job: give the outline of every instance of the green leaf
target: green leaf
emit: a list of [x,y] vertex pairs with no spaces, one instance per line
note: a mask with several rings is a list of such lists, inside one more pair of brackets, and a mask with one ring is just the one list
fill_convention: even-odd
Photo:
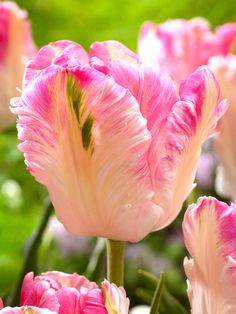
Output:
[[[184,307],[168,290],[165,284],[164,285],[163,290],[163,294],[161,300],[159,308],[159,313],[162,314],[168,314],[172,313],[179,314],[186,314],[188,313],[186,309]],[[152,290],[154,290],[160,282],[154,275],[146,271],[140,270],[138,272],[141,277],[149,284],[150,289],[138,288],[135,290],[135,294],[144,302],[147,304],[150,304],[152,300],[152,296],[153,294]]]
[[181,303],[172,295],[165,289],[164,294],[163,292],[162,302],[160,308],[160,314],[167,314],[171,313],[180,314],[186,314],[188,313]]
[[138,274],[142,277],[143,277],[144,280],[150,283],[153,288],[154,289],[155,289],[158,283],[158,279],[152,274],[149,272],[142,270],[138,270]]
[[160,278],[155,290],[151,305],[150,314],[158,314],[159,309],[161,300],[163,294],[164,288],[164,273],[162,272],[160,276]]

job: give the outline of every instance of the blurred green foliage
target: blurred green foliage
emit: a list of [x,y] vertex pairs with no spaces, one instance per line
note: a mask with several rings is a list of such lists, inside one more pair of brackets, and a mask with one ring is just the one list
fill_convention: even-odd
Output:
[[[236,21],[235,1],[227,0],[223,1],[203,0],[139,0],[135,1],[127,0],[115,0],[111,1],[101,0],[84,1],[80,0],[16,0],[19,5],[27,10],[29,17],[32,22],[33,34],[38,47],[59,39],[68,39],[76,41],[88,49],[92,42],[112,39],[119,40],[135,51],[139,27],[144,20],[152,20],[156,22],[161,22],[171,18],[191,18],[195,16],[204,16],[215,26],[230,21]],[[34,229],[39,219],[40,211],[44,200],[47,194],[44,188],[35,182],[34,178],[30,176],[25,167],[22,154],[16,148],[17,144],[16,131],[15,127],[0,134],[0,253],[0,295],[3,296],[8,293],[15,283],[22,261],[22,249],[24,243]],[[167,269],[166,278],[166,284],[173,294],[179,298],[183,303],[187,305],[185,280],[182,269],[182,261],[186,253],[182,243],[181,232],[181,216],[172,226],[159,233],[150,235],[140,244],[132,245],[137,251],[127,255],[126,287],[132,303],[145,301],[138,298],[135,294],[137,286],[145,286],[142,279],[138,278],[137,272],[138,268],[146,268],[157,275],[163,269]],[[76,256],[63,255],[54,242],[45,240],[40,254],[41,262],[41,270],[56,269],[69,272],[78,271],[85,272],[89,257],[89,252]],[[99,279],[103,277],[104,266],[101,266],[100,271],[93,279]],[[91,239],[90,253],[92,251],[94,239]],[[143,252],[144,256],[140,258]]]

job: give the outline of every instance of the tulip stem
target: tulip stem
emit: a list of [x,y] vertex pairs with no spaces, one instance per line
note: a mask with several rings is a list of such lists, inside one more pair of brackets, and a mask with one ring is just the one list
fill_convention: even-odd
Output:
[[125,246],[125,242],[123,241],[119,241],[107,239],[106,243],[107,245],[107,278],[109,282],[114,283],[119,287],[124,285],[124,262]]

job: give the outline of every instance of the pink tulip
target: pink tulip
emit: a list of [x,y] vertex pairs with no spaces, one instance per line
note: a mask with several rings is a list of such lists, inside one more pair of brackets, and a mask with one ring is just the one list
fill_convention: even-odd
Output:
[[0,130],[10,126],[13,122],[15,118],[9,110],[10,100],[11,97],[19,95],[16,88],[21,88],[23,75],[25,64],[29,57],[32,57],[35,51],[35,47],[31,35],[31,28],[29,23],[27,20],[27,13],[19,9],[15,3],[6,1],[0,3],[0,87]]
[[124,289],[111,284],[106,280],[102,283],[100,288],[93,282],[88,281],[84,276],[80,276],[75,273],[71,275],[60,272],[53,271],[51,272],[43,273],[41,276],[33,277],[33,273],[29,273],[26,275],[22,285],[21,298],[21,306],[35,306],[39,308],[45,308],[57,313],[62,314],[111,314],[115,313],[120,314],[128,314],[129,301],[126,297]]
[[227,98],[229,102],[229,107],[227,111],[220,121],[219,126],[219,135],[215,139],[215,147],[217,154],[220,163],[217,170],[216,187],[218,193],[224,196],[230,197],[234,199],[236,196],[236,144],[235,140],[236,122],[236,95],[235,91],[236,87],[236,56],[230,55],[226,56],[220,56],[209,59],[209,65],[216,76],[221,88],[221,96]]
[[35,179],[47,187],[58,217],[67,229],[74,234],[99,236],[117,240],[138,241],[151,232],[163,228],[172,222],[179,212],[184,201],[192,189],[197,165],[202,145],[206,138],[214,132],[217,121],[225,109],[225,102],[218,103],[219,92],[217,83],[208,68],[201,68],[187,77],[181,86],[179,95],[176,94],[173,82],[166,75],[161,76],[153,69],[143,66],[137,55],[130,51],[120,43],[112,41],[93,44],[88,57],[82,46],[68,41],[60,41],[42,48],[28,65],[25,74],[24,88],[21,98],[12,99],[12,111],[18,115],[18,135],[22,142],[19,147],[24,154],[27,167]]
[[185,272],[188,278],[188,294],[192,309],[192,314],[236,314],[236,218],[236,204],[234,203],[230,206],[212,197],[203,197],[198,200],[198,203],[190,206],[186,212],[183,223],[183,229],[185,244],[192,258],[185,258],[184,263]]
[[178,86],[185,76],[194,71],[200,66],[208,63],[209,58],[215,55],[225,55],[235,48],[236,40],[236,23],[228,23],[218,28],[215,33],[213,33],[209,24],[208,21],[202,18],[195,18],[191,20],[175,19],[177,20],[170,20],[164,23],[158,25],[151,22],[146,22],[142,25],[139,36],[138,45],[138,51],[142,61],[148,64],[155,64],[160,70],[167,71],[175,81]]
[[45,308],[39,308],[31,306],[25,306],[21,307],[13,307],[15,308],[10,307],[6,307],[1,310],[0,309],[0,314],[58,314],[55,312],[53,312]]

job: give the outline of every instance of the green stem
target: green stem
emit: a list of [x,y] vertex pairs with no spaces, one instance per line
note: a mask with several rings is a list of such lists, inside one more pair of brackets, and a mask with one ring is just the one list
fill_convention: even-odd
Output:
[[125,247],[125,243],[124,241],[120,241],[110,240],[108,238],[106,242],[107,246],[107,278],[109,282],[115,283],[118,287],[124,285],[124,261]]
[[38,249],[41,243],[44,232],[47,226],[48,222],[53,210],[53,207],[49,199],[45,203],[41,219],[37,228],[35,232],[31,235],[26,244],[24,255],[24,260],[21,271],[19,277],[17,281],[16,287],[12,294],[7,301],[7,304],[14,306],[18,304],[19,302],[19,298],[22,282],[26,273],[30,271],[37,271],[37,255]]

